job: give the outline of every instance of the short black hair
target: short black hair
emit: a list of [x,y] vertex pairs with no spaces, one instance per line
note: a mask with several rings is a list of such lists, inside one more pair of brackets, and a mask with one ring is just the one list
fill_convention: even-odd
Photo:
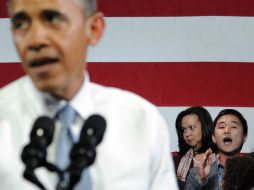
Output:
[[79,1],[82,5],[84,9],[85,15],[90,16],[94,14],[97,10],[97,0],[77,0],[75,1]]
[[218,120],[223,116],[226,115],[233,115],[237,117],[240,121],[243,127],[243,131],[246,136],[248,133],[248,127],[247,122],[246,120],[240,112],[234,109],[225,109],[221,111],[220,111],[216,118],[214,120],[214,127],[213,131],[214,130]]

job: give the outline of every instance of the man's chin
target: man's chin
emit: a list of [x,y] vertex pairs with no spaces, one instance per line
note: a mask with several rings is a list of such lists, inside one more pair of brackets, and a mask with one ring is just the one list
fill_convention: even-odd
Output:
[[241,147],[231,150],[225,150],[219,149],[219,152],[223,153],[225,155],[230,156],[234,156],[240,153],[240,152],[242,148],[242,145]]
[[34,81],[34,83],[37,89],[42,92],[45,93],[47,93],[51,95],[57,99],[61,99],[64,98],[65,95],[59,86],[62,86],[57,83],[55,79],[54,81],[50,80],[52,81],[46,81],[48,82],[44,81],[43,82],[41,81]]
[[54,85],[52,84],[47,80],[33,80],[33,82],[37,89],[42,92],[47,92],[52,93],[50,92],[54,91]]

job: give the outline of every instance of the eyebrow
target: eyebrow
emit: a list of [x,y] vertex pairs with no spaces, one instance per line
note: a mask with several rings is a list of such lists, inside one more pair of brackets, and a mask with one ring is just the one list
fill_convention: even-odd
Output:
[[18,20],[28,19],[29,18],[27,14],[25,12],[21,11],[22,12],[19,12],[15,14],[14,15],[11,19],[12,22],[14,22]]
[[58,18],[66,20],[66,16],[62,13],[57,10],[47,9],[48,10],[43,10],[41,14],[42,17],[47,18]]
[[[42,11],[42,16],[46,17],[49,16],[53,17],[55,16],[60,17],[64,17],[63,14],[55,10],[49,10],[51,9]],[[28,19],[29,17],[24,11],[20,11],[22,12],[19,12],[15,14],[14,15],[11,19],[12,22],[18,20]]]
[[59,11],[48,9],[49,10],[44,10],[42,13],[42,15],[47,16],[62,16],[62,12],[61,14]]
[[[229,121],[232,123],[240,125],[242,124],[236,121]],[[226,122],[224,121],[220,121],[222,122],[218,122],[217,124],[222,124]]]
[[239,125],[240,125],[242,124],[236,121],[233,121],[231,122]]
[[190,124],[186,126],[181,126],[182,129],[185,129],[191,127],[196,127],[196,125],[194,124]]

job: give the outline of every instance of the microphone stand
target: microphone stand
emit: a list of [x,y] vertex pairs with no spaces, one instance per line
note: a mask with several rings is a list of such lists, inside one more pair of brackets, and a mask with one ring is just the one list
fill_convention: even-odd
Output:
[[[44,190],[46,190],[45,186],[43,185],[37,177],[34,172],[35,169],[36,168],[32,167],[26,166],[26,167],[23,174],[24,178],[36,185],[41,189]],[[63,176],[64,172],[58,168],[58,167],[53,164],[48,162],[45,159],[42,164],[38,167],[35,167],[37,168],[41,167],[45,167],[47,169],[51,172],[56,172],[61,180],[63,179]]]
[[72,190],[78,182],[79,182],[82,175],[82,171],[86,168],[87,168],[91,165],[92,165],[95,160],[96,154],[95,147],[90,149],[90,150],[86,148],[80,143],[76,143],[73,147],[70,154],[71,162],[67,168],[64,171],[62,176],[59,175],[59,181],[56,188],[58,190]]
[[36,185],[41,189],[43,190],[47,190],[46,189],[43,185],[38,179],[34,173],[34,170],[27,168],[26,168],[23,174],[24,178]]
[[34,172],[35,169],[40,167],[44,167],[50,171],[52,172],[56,172],[58,175],[60,180],[61,179],[63,178],[63,174],[64,172],[58,168],[58,167],[51,163],[50,163],[46,160],[46,156],[47,154],[46,149],[40,148],[42,147],[36,147],[38,146],[31,144],[29,144],[25,146],[23,151],[21,157],[26,166],[23,174],[24,178],[31,182],[43,190],[46,190],[45,186],[43,185],[37,177]]

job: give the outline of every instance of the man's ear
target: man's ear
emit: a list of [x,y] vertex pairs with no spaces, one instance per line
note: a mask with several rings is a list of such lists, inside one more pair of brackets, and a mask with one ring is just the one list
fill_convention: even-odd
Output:
[[87,33],[89,40],[89,44],[93,46],[95,46],[98,42],[102,36],[104,30],[105,24],[104,17],[103,13],[99,12],[96,13],[88,18],[87,23],[86,30],[87,28]]
[[247,139],[247,135],[245,135],[243,142],[244,143],[245,143]]

